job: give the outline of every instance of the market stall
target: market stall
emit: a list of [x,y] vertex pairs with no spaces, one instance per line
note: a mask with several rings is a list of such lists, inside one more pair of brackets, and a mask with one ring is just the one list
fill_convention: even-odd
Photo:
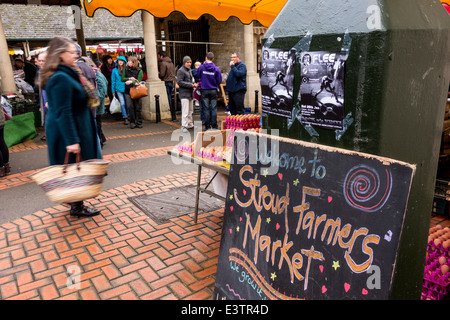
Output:
[[[260,132],[260,115],[246,114],[248,115],[229,116],[221,123],[221,130],[215,130],[197,133],[194,142],[183,142],[167,153],[172,156],[174,163],[178,163],[178,160],[186,161],[198,165],[194,218],[194,222],[197,223],[199,197],[201,191],[224,201],[228,185],[228,177],[232,155],[232,151],[235,132]],[[203,168],[209,169],[211,178],[205,188],[200,185]],[[207,189],[211,184],[214,189]]]

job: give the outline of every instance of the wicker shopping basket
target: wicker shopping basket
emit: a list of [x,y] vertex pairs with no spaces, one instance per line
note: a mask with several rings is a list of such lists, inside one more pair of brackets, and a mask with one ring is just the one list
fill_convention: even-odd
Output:
[[69,154],[67,152],[64,165],[53,165],[40,170],[30,176],[39,186],[41,186],[51,201],[59,203],[67,203],[81,201],[98,196],[101,192],[104,178],[109,162],[101,159],[94,159],[85,161],[81,161],[80,155],[77,153],[77,162],[73,164],[68,164],[68,158]]

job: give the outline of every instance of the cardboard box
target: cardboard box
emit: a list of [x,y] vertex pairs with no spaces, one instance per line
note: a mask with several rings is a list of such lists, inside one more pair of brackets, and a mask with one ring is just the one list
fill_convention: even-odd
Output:
[[196,137],[194,143],[193,155],[198,156],[198,152],[202,147],[213,146],[225,146],[226,142],[227,134],[226,130],[210,130],[212,131],[199,132]]
[[[199,157],[199,151],[203,146],[203,148],[208,147],[225,147],[226,145],[227,139],[232,132],[231,130],[211,130],[213,131],[200,132],[198,133],[194,142],[193,155]],[[223,161],[217,161],[216,163],[220,164]],[[205,159],[211,161],[213,160]]]

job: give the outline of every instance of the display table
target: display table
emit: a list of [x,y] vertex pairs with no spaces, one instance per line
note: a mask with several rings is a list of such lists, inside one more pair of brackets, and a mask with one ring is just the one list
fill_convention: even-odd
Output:
[[[173,157],[181,159],[192,163],[198,165],[198,170],[196,190],[195,207],[194,218],[194,222],[197,223],[198,211],[200,191],[221,200],[225,202],[225,198],[217,193],[207,189],[219,173],[228,176],[229,174],[229,168],[222,166],[216,164],[210,161],[192,156],[186,153],[180,152],[176,150],[171,150],[167,153]],[[215,173],[207,184],[205,188],[200,186],[201,176],[202,167],[215,171]]]

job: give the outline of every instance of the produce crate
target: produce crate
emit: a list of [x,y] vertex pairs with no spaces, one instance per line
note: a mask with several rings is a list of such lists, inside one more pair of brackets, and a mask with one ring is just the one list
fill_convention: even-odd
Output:
[[36,103],[30,99],[14,98],[16,99],[9,99],[8,101],[10,104],[12,108],[12,116],[14,116],[24,114],[29,112],[33,112],[35,111]]
[[444,197],[438,195],[437,197],[435,194],[433,201],[433,205],[432,212],[436,214],[443,215],[449,215],[450,208],[449,201]]
[[430,229],[428,241],[426,257],[423,280],[422,293],[421,300],[443,300],[450,292],[450,242],[450,229],[438,225]]
[[447,198],[447,200],[450,200],[450,181],[440,179],[436,179],[435,190],[435,195]]
[[[224,166],[229,167],[229,162],[231,161],[231,157],[232,146],[227,146],[227,140],[231,133],[234,133],[230,130],[210,130],[212,131],[199,132],[194,142],[193,154],[197,157],[214,162],[215,164]],[[206,153],[204,149],[209,147],[213,147],[215,151]]]

